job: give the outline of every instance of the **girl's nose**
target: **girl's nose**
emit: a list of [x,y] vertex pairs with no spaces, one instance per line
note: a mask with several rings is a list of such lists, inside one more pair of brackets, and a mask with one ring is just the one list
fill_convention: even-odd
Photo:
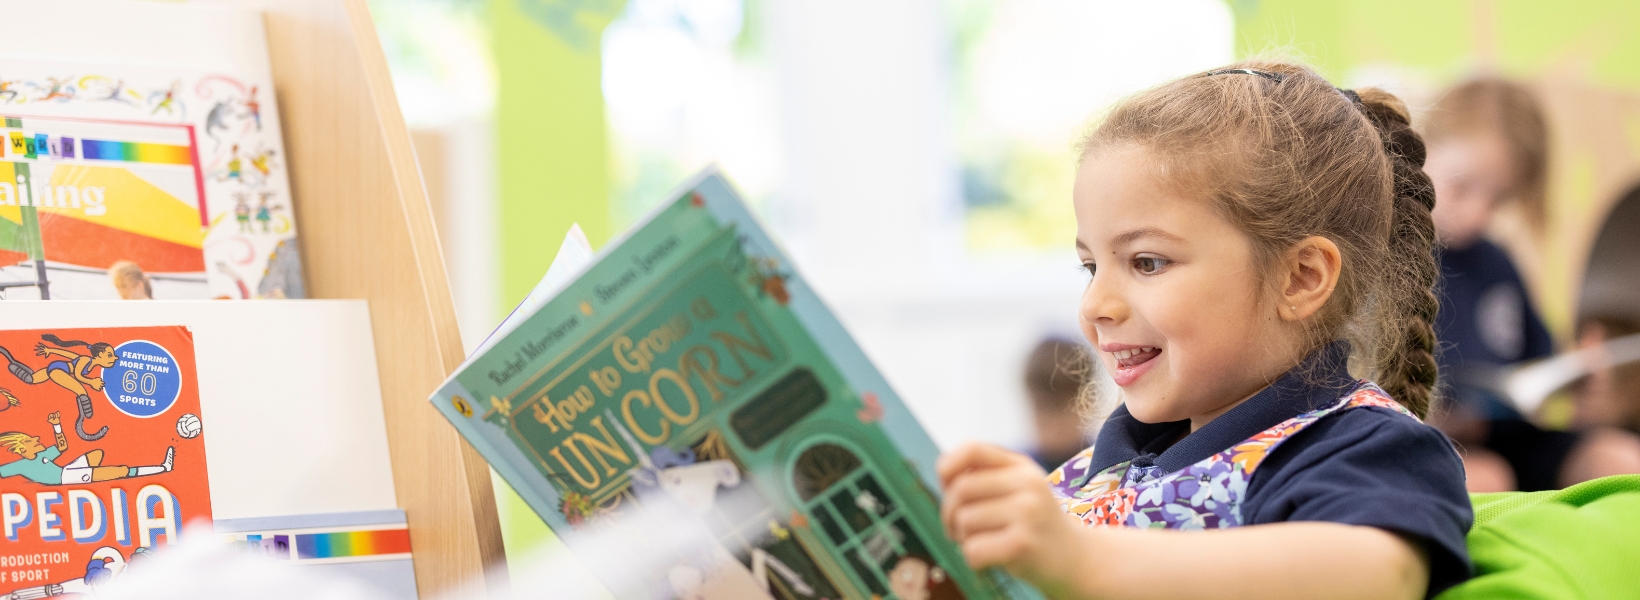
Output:
[[1119,324],[1127,319],[1130,313],[1129,307],[1112,277],[1096,274],[1085,289],[1079,309],[1080,319],[1086,328],[1096,324],[1109,325]]

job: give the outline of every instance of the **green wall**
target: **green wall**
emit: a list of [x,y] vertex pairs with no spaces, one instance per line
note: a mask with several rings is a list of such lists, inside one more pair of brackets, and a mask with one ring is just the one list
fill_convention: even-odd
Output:
[[1580,70],[1589,84],[1640,91],[1640,37],[1631,33],[1640,30],[1640,2],[1601,0],[1439,0],[1427,1],[1405,0],[1232,0],[1238,56],[1269,50],[1287,50],[1320,69],[1328,77],[1338,79],[1365,65],[1389,65],[1411,69],[1440,81],[1458,78],[1480,65],[1491,65],[1504,75],[1530,78],[1556,66]]
[[611,237],[610,185],[607,132],[600,83],[599,35],[621,7],[617,1],[490,0],[491,33],[498,75],[496,117],[499,152],[499,204],[503,314],[525,297],[547,268],[570,225],[578,222],[595,247]]

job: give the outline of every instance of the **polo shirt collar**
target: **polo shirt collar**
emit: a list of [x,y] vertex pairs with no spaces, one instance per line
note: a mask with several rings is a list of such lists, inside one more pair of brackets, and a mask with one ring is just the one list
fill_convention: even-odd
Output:
[[1346,368],[1351,345],[1347,341],[1339,340],[1323,346],[1277,380],[1246,401],[1193,432],[1189,432],[1190,420],[1159,423],[1144,423],[1131,416],[1125,405],[1119,406],[1102,427],[1095,445],[1091,472],[1097,472],[1125,461],[1145,462],[1161,467],[1164,472],[1173,472],[1205,459],[1290,418],[1334,403],[1357,384]]

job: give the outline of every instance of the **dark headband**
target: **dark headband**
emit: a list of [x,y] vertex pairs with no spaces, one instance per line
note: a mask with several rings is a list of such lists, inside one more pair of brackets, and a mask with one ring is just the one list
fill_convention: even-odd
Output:
[[1230,68],[1217,70],[1204,73],[1201,77],[1207,77],[1228,74],[1241,74],[1252,75],[1260,77],[1279,83],[1285,79],[1285,75],[1274,72],[1242,68]]
[[[1229,74],[1241,74],[1257,76],[1278,83],[1284,81],[1285,75],[1273,72],[1243,68],[1232,68],[1211,71],[1204,73],[1201,77],[1206,77]],[[1354,104],[1362,104],[1359,96],[1354,90],[1348,89],[1334,88]]]

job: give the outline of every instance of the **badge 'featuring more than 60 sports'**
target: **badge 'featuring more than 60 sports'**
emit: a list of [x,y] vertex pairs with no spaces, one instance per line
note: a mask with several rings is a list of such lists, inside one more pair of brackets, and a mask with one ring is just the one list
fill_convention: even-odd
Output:
[[7,371],[0,374],[0,536],[0,596],[29,598],[88,593],[140,566],[154,547],[175,542],[187,523],[211,516],[203,430],[191,333],[184,326],[0,331],[0,359]]

